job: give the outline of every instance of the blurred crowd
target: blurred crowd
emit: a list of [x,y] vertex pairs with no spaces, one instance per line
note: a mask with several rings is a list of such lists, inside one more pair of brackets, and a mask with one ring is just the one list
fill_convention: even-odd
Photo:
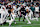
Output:
[[[26,9],[27,5],[29,9],[30,8],[33,12],[34,13],[36,11],[39,13],[39,17],[40,15],[40,1],[35,1],[35,0],[31,2],[30,0],[29,1],[27,0],[23,1],[15,0],[17,1],[13,0],[15,1],[5,0],[0,0],[0,6],[3,5],[7,8],[5,9],[12,9],[12,8],[16,7],[17,8],[21,6],[25,7]],[[36,9],[36,8],[37,8],[38,9]],[[13,6],[14,6],[14,7],[13,7]]]

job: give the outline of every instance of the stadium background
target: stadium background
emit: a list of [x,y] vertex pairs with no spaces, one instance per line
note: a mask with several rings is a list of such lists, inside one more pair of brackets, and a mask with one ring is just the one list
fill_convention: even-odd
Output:
[[[0,0],[0,1],[14,1],[14,0]],[[29,0],[29,1],[40,1],[40,0]],[[26,1],[26,0],[19,0],[19,1]],[[15,1],[18,1],[18,0],[15,0]],[[28,1],[28,0],[27,1]]]

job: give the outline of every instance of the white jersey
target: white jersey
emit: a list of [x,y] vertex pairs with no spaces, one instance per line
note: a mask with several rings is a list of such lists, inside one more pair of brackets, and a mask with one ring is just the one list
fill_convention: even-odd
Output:
[[30,9],[30,7],[26,6],[25,10],[26,9]]
[[14,15],[15,14],[15,10],[13,10]]
[[1,7],[2,10],[3,8],[6,9],[6,8],[3,4]]
[[31,12],[28,14],[33,14],[32,9],[31,11],[30,7],[26,7],[25,10],[29,9],[27,10]]
[[16,10],[16,6],[13,6],[14,10]]
[[5,21],[5,11],[2,9],[0,9],[0,24],[4,23]]
[[28,11],[31,11],[30,7],[27,6],[25,9],[26,11],[28,8]]
[[35,12],[39,12],[39,7],[35,7]]
[[22,7],[18,7],[17,11],[19,11],[21,8]]
[[17,11],[17,10],[16,6],[13,6],[13,10],[14,8],[13,12],[16,13]]
[[20,15],[20,11],[19,11],[21,8],[22,7],[18,7],[17,11],[18,11],[18,15]]
[[11,14],[14,13],[12,14],[16,15],[15,10],[13,10]]
[[[1,10],[2,9],[4,10],[6,15],[8,14],[8,11],[7,11],[5,6],[1,6]],[[5,9],[3,9],[3,8],[4,8]]]

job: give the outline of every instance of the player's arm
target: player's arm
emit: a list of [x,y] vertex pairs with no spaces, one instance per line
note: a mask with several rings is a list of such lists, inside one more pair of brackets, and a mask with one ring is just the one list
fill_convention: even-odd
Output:
[[11,13],[14,9],[13,7],[11,10]]
[[29,13],[29,10],[27,8],[26,13],[30,14]]
[[14,16],[13,10],[15,9],[13,8],[12,7],[11,11]]

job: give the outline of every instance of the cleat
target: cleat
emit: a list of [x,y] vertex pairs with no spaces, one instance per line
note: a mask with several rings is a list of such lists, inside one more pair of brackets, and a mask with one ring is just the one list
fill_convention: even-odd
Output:
[[30,23],[32,22],[28,23],[26,24],[32,24]]
[[16,22],[15,23],[16,25]]

